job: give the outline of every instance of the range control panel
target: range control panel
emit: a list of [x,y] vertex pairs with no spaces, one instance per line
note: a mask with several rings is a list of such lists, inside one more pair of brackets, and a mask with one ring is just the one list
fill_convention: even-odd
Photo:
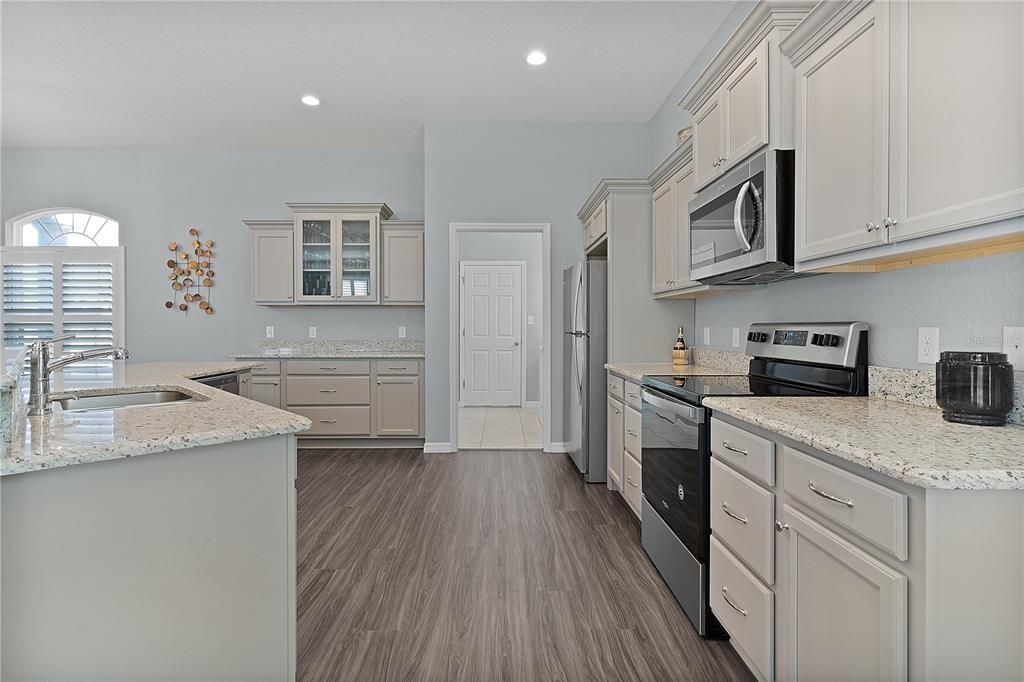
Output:
[[862,322],[836,322],[832,323],[756,323],[751,325],[747,335],[746,353],[751,356],[854,367],[863,349],[866,358],[866,349],[868,325]]

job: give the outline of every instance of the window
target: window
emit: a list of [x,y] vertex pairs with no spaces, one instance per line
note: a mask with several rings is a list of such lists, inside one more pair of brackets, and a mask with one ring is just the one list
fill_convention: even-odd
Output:
[[3,339],[4,346],[18,346],[64,334],[75,334],[76,338],[64,341],[57,352],[67,352],[107,345],[124,345],[124,248],[118,245],[119,227],[118,222],[102,215],[74,209],[59,209],[32,213],[10,221],[7,227],[7,245],[0,250],[3,279],[2,291]]

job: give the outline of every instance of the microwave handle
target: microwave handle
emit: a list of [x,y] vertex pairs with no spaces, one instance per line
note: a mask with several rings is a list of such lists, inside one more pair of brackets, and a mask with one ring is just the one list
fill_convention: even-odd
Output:
[[[742,221],[742,209],[744,199],[747,193],[752,187],[751,183],[748,179],[742,186],[739,191],[734,204],[734,227],[737,237],[744,246],[743,251],[745,253],[751,251],[751,244],[744,231]],[[756,188],[753,188],[755,195],[756,202]]]

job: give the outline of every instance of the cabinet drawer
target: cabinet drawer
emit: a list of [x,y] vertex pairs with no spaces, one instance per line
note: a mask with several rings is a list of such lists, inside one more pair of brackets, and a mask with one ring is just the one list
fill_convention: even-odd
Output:
[[370,405],[370,384],[368,376],[333,376],[325,377],[303,376],[288,376],[286,386],[287,405]]
[[311,419],[312,427],[308,430],[297,435],[304,436],[370,436],[370,410],[369,406],[334,406],[330,407],[304,407],[292,408],[288,410]]
[[325,360],[288,360],[287,365],[288,374],[339,375],[358,375],[362,374],[369,375],[370,371],[370,360],[335,360],[327,359]]
[[711,426],[711,449],[714,454],[737,469],[770,486],[775,484],[775,446],[773,442],[750,433],[723,421],[713,418]]
[[766,490],[717,460],[711,459],[711,525],[714,535],[726,545],[759,577],[769,586],[774,584],[774,494]]
[[280,374],[281,362],[280,360],[261,360],[259,364],[253,367],[251,370],[252,375],[256,376],[263,375],[276,375]]
[[784,490],[792,497],[861,536],[902,560],[906,560],[908,556],[907,496],[824,462],[816,458],[789,447],[784,447]]
[[641,413],[632,407],[627,405],[624,409],[624,448],[638,462],[642,462],[641,439]]
[[622,488],[623,495],[625,499],[634,512],[639,516],[641,511],[642,487],[642,471],[640,463],[626,451],[623,456],[623,476],[624,482]]
[[622,378],[608,374],[608,394],[624,402],[624,381]]
[[710,542],[709,602],[713,612],[731,636],[733,645],[743,650],[747,658],[755,667],[763,679],[774,679],[773,624],[774,594],[737,560],[728,549],[713,536]]
[[417,375],[419,372],[419,363],[415,360],[379,360],[375,362],[377,375]]
[[627,404],[638,410],[642,410],[642,395],[640,385],[629,382],[624,382],[624,391],[625,395],[624,399]]

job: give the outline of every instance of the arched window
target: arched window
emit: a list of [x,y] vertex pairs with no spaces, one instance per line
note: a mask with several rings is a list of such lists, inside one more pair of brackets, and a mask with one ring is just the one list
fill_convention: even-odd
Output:
[[5,245],[0,250],[3,278],[2,292],[3,342],[5,346],[25,345],[35,340],[75,333],[75,338],[62,343],[59,351],[69,352],[108,345],[125,345],[124,294],[124,247],[119,246],[119,223],[108,216],[81,209],[58,208],[24,214],[7,222]]

